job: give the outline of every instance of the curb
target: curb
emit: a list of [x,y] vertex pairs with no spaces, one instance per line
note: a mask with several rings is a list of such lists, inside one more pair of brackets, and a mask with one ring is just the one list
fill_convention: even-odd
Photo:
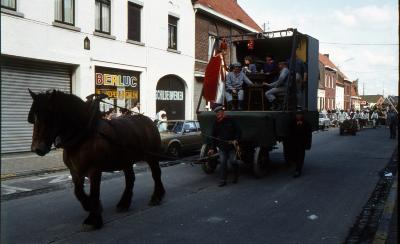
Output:
[[[0,181],[10,180],[13,179],[25,177],[42,174],[54,173],[67,170],[69,169],[65,166],[61,167],[58,167],[46,169],[37,170],[21,172],[19,173],[13,173],[1,174],[0,177]],[[160,162],[160,166],[161,168],[166,167],[173,166],[184,162],[180,160],[176,160],[174,161],[164,161]],[[139,166],[138,169],[139,171],[143,171],[147,169],[149,165],[145,164],[145,166]]]
[[18,173],[13,173],[1,174],[0,179],[0,181],[7,180],[24,177],[41,174],[53,173],[61,171],[67,170],[67,167],[63,166],[64,167],[59,167],[44,169],[30,171],[26,171]]
[[380,220],[379,223],[378,229],[375,235],[374,239],[372,243],[375,244],[385,244],[387,240],[391,225],[391,221],[394,216],[393,215],[394,210],[397,197],[398,179],[398,174],[396,174],[396,178],[392,185],[388,198],[384,207],[384,210]]

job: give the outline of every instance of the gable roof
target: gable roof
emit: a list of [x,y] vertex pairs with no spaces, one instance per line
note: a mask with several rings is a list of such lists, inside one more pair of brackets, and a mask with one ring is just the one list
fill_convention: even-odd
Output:
[[324,55],[320,53],[319,54],[319,60],[324,66],[336,71],[338,70],[338,69],[334,63],[327,57]]
[[215,11],[219,13],[236,21],[254,29],[259,32],[262,32],[262,30],[257,24],[241,7],[237,2],[237,0],[193,0],[192,3],[195,4],[199,4],[205,7]]
[[368,102],[369,103],[376,103],[382,98],[383,100],[383,96],[378,94],[379,95],[368,95],[360,96],[362,100],[364,100]]

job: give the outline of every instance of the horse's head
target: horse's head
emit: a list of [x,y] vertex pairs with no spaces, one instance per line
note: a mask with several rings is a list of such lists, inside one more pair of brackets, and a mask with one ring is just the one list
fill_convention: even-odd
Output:
[[56,120],[56,112],[54,104],[54,98],[56,94],[56,91],[49,92],[36,94],[30,90],[28,90],[33,100],[33,102],[29,112],[28,118],[28,122],[34,125],[32,138],[31,151],[34,152],[40,156],[43,156],[49,152],[53,143],[59,132],[57,127]]

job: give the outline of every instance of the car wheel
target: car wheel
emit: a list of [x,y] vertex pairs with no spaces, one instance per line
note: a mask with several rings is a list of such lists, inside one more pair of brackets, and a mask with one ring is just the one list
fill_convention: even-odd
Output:
[[181,148],[179,144],[177,143],[172,143],[168,148],[167,152],[169,156],[176,157],[174,158],[179,158],[181,154]]

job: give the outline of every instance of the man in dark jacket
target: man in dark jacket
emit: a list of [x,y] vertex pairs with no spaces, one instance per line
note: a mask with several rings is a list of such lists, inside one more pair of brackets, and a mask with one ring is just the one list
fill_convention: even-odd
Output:
[[289,136],[288,140],[289,152],[289,160],[296,163],[296,167],[295,172],[293,176],[296,178],[300,176],[303,168],[305,155],[305,150],[309,150],[311,148],[312,134],[312,129],[310,124],[304,119],[304,115],[302,111],[296,111],[295,119],[290,122],[289,127]]
[[237,123],[231,118],[225,116],[224,111],[222,106],[216,106],[213,111],[216,113],[216,120],[214,124],[212,133],[211,142],[211,148],[208,153],[210,155],[214,154],[217,146],[219,150],[220,168],[221,179],[219,185],[221,188],[227,184],[227,176],[228,160],[231,164],[234,172],[234,176],[233,183],[237,183],[239,175],[239,167],[238,162],[236,159],[236,148],[238,145],[238,141],[241,136],[241,131]]
[[389,106],[389,109],[387,113],[387,120],[390,130],[390,138],[392,139],[396,139],[396,131],[398,123],[398,116],[396,112],[392,107],[393,106]]

